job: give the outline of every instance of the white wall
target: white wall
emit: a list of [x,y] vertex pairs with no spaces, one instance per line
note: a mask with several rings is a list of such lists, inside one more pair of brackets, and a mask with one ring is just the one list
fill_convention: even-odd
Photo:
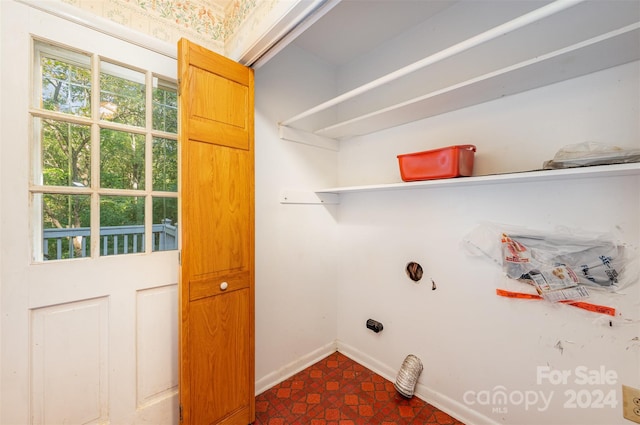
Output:
[[[412,353],[421,358],[425,366],[418,385],[419,394],[467,423],[550,424],[624,424],[620,384],[640,387],[640,345],[636,339],[640,334],[640,284],[636,281],[623,297],[596,295],[591,301],[616,307],[620,314],[609,327],[608,317],[566,306],[549,305],[545,302],[504,299],[495,295],[495,289],[509,284],[498,266],[484,259],[467,255],[463,247],[462,238],[484,220],[552,232],[564,225],[580,233],[617,231],[638,257],[640,233],[640,176],[534,183],[518,183],[341,195],[338,217],[340,264],[338,275],[338,337],[340,350],[394,380],[405,356]],[[476,174],[516,171],[538,168],[563,145],[590,140],[640,149],[639,66],[638,62],[602,72],[340,143],[339,174],[341,186],[400,181],[396,155],[450,145],[471,143],[478,146]],[[504,390],[508,395],[529,392],[552,398],[548,409],[540,402],[528,409],[513,402],[505,406],[480,403],[467,391],[495,393]],[[565,408],[572,392],[596,400],[597,390],[614,393],[615,408]],[[592,371],[602,368],[618,375],[613,385],[583,385],[575,382],[577,366]],[[571,373],[566,385],[537,384],[537,367],[548,367]],[[422,283],[414,284],[403,271],[410,260],[420,262],[426,271]],[[384,323],[384,331],[376,335],[363,326],[370,316]],[[430,279],[437,283],[433,292]],[[559,341],[564,349],[555,348]]]
[[[453,145],[476,144],[477,149],[474,173],[478,175],[536,169],[541,168],[544,161],[552,158],[558,149],[568,144],[592,141],[630,148],[640,146],[640,100],[639,64],[635,62],[602,72],[556,84],[510,97],[438,116],[420,122],[371,135],[341,142],[339,176],[341,185],[352,185],[397,182],[401,182],[396,155]],[[366,150],[367,160],[363,161],[360,156]]]
[[278,137],[277,122],[321,100],[328,93],[333,92],[334,78],[324,66],[312,58],[294,54],[289,49],[256,72],[256,266],[256,391],[260,392],[307,365],[316,361],[335,350],[337,265],[339,248],[336,244],[335,208],[316,205],[281,204],[279,199],[283,190],[306,190],[310,188],[331,186],[337,183],[337,152],[284,141]]
[[[334,71],[293,46],[256,71],[257,287],[257,388],[265,388],[326,352],[326,343],[336,337],[338,349],[393,381],[406,355],[412,352],[423,360],[424,370],[418,382],[417,394],[467,423],[550,424],[625,424],[621,411],[621,384],[640,386],[640,318],[640,286],[637,282],[622,296],[595,295],[591,301],[615,307],[619,314],[609,327],[609,316],[543,302],[505,299],[494,295],[497,287],[513,287],[494,263],[465,253],[462,238],[484,220],[552,232],[563,225],[582,232],[615,232],[637,257],[640,237],[640,177],[589,178],[549,183],[519,183],[388,192],[343,194],[339,206],[281,205],[276,200],[282,188],[308,189],[400,181],[396,155],[455,144],[477,144],[476,174],[518,171],[538,168],[562,146],[587,140],[640,148],[640,106],[638,101],[640,64],[635,63],[340,143],[339,154],[277,139],[277,122],[326,99],[333,88]],[[537,383],[538,366],[571,373],[566,384]],[[602,408],[567,408],[572,393],[595,402],[599,394],[611,394]],[[593,373],[602,369],[614,378],[602,385],[582,385],[576,374],[583,370]],[[417,285],[407,278],[404,269],[408,261],[418,261],[425,268],[425,278]],[[501,391],[514,398],[506,405],[493,405],[474,398],[479,394],[493,395]],[[377,335],[364,327],[368,317],[382,321],[385,329]],[[527,407],[517,402],[517,395],[538,396],[537,404]],[[438,288],[432,291],[431,278]]]

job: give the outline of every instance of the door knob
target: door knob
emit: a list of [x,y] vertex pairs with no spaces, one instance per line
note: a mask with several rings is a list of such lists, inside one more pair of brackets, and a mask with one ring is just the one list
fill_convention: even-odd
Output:
[[228,283],[225,281],[220,284],[220,289],[223,291],[227,289],[228,287]]

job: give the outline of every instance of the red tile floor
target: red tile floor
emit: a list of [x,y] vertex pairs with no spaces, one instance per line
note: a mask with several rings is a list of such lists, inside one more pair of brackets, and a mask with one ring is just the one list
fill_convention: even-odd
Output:
[[340,353],[336,352],[256,397],[256,420],[253,425],[432,425],[464,425],[464,424],[414,396],[410,399],[405,398],[396,391],[392,383]]

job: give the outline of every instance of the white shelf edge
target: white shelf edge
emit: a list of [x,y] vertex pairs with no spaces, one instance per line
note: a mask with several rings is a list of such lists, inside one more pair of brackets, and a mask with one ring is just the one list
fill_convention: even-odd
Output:
[[585,0],[557,0],[551,3],[529,12],[451,46],[411,64],[340,95],[288,119],[281,122],[282,125],[287,125],[337,105],[368,91],[409,74],[459,53],[501,36],[567,9],[580,3]]
[[[577,51],[640,29],[640,21],[626,26],[548,53],[543,55],[508,66],[431,92],[385,108],[355,117],[351,119],[336,123],[330,126],[316,130],[312,134],[333,138],[337,140],[364,134],[360,132],[346,132],[341,129],[347,129],[353,125],[366,120],[374,120],[382,115],[405,108],[418,105],[438,96],[449,93],[495,78],[499,77],[570,54]],[[500,97],[504,93],[499,93],[492,97],[488,97],[485,101]],[[371,132],[390,127],[384,124],[381,128],[371,128]],[[638,57],[638,53],[629,52],[631,60]],[[431,114],[424,114],[423,118],[428,118]],[[617,62],[626,62],[625,58]],[[592,72],[586,69],[583,73]],[[405,124],[405,120],[398,123]]]
[[341,194],[376,191],[391,191],[417,189],[452,187],[508,183],[542,182],[546,181],[572,179],[640,175],[640,163],[603,165],[552,170],[540,170],[500,174],[433,180],[429,180],[413,182],[405,182],[359,186],[350,186],[330,188],[316,190],[315,194]]

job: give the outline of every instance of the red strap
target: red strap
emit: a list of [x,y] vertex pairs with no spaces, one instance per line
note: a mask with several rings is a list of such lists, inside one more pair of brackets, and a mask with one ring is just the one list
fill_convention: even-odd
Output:
[[[615,316],[615,308],[579,301],[574,301],[569,300],[560,302],[564,303],[593,312]],[[535,299],[542,300],[543,297],[533,294],[523,293],[510,291],[498,288],[495,293],[500,296],[512,298],[525,299]]]
[[496,294],[500,296],[512,298],[527,299],[543,299],[541,296],[533,294],[523,293],[510,291],[502,289],[496,289]]

